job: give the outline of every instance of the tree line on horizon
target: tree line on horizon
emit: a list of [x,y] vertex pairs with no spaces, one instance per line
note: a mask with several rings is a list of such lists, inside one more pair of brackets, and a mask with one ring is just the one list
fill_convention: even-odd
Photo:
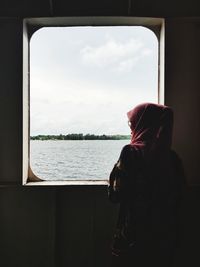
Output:
[[30,136],[30,139],[33,140],[43,140],[41,141],[48,140],[119,140],[130,139],[130,135],[104,135],[106,134],[101,135],[87,134],[85,135],[81,133],[80,134],[76,134],[72,133],[73,134],[62,135],[64,134],[54,135],[42,135]]

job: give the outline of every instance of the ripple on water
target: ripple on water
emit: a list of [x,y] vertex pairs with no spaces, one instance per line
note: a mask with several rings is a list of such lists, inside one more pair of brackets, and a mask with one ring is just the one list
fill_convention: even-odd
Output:
[[36,175],[46,180],[65,180],[69,179],[88,180],[86,179],[103,180],[108,179],[109,174],[114,164],[117,160],[120,154],[121,148],[129,142],[128,140],[103,140],[81,141],[77,140],[75,141],[31,141],[31,156],[30,154],[32,168]]

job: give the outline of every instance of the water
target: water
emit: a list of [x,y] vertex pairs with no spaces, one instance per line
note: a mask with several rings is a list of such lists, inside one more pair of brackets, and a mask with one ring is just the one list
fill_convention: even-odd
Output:
[[31,165],[32,169],[37,176],[45,180],[107,180],[111,170],[116,162],[120,154],[120,152],[123,146],[129,143],[129,140],[74,140],[70,141],[30,141],[30,148],[31,150],[30,155]]

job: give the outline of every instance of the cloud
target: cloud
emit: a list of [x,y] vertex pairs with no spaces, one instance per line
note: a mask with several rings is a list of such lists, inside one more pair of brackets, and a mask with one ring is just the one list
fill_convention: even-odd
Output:
[[139,40],[132,38],[125,42],[120,42],[112,39],[107,40],[104,44],[97,46],[90,46],[88,45],[81,49],[80,51],[82,62],[87,65],[94,66],[101,68],[107,66],[111,67],[112,71],[130,71],[138,62],[142,58],[151,54],[151,50],[146,48],[144,44]]

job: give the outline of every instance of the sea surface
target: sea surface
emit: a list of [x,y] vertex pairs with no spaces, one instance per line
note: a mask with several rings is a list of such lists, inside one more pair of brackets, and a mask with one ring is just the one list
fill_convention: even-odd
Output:
[[45,180],[108,180],[110,172],[119,157],[122,147],[130,142],[127,140],[76,140],[40,141],[32,140],[30,143],[30,155],[31,167],[35,175]]

